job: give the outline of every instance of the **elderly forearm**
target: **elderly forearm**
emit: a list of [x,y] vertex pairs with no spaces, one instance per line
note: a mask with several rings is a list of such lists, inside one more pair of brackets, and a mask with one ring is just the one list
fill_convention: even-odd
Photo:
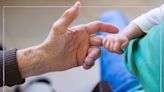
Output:
[[19,69],[21,73],[22,78],[25,78],[31,76],[38,75],[44,72],[45,70],[42,68],[44,64],[43,64],[44,62],[43,57],[44,59],[44,55],[42,50],[40,46],[33,46],[33,47],[22,49],[17,51],[17,61]]

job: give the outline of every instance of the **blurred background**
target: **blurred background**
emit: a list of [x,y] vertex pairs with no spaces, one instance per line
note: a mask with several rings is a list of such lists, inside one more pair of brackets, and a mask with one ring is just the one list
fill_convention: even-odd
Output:
[[[75,0],[0,0],[0,41],[2,44],[3,22],[3,14],[4,16],[4,20],[5,42],[4,46],[7,48],[16,48],[20,49],[39,44],[45,39],[48,34],[50,29],[53,22],[58,19],[61,14],[72,5],[77,1]],[[80,14],[78,18],[73,22],[71,26],[75,25],[82,24],[97,20],[104,12],[116,10],[122,12],[129,21],[130,21],[145,12],[155,7],[157,7],[161,5],[164,1],[162,0],[80,0],[82,5]],[[55,72],[46,74],[39,76],[28,78],[25,83],[21,86],[22,88],[26,86],[26,84],[32,80],[39,77],[45,77],[49,79],[52,83],[54,88],[57,92],[90,92],[99,81],[100,79],[100,73],[99,60],[98,60],[93,68],[89,70],[85,70],[81,67],[71,69],[67,71],[61,72]],[[12,92],[16,88],[14,87],[5,87],[6,92]],[[0,89],[0,92],[2,92],[2,89]]]

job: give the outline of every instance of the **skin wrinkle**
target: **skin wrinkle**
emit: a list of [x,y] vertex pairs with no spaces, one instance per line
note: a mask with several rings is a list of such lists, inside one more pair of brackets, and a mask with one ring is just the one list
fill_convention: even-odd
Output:
[[[87,57],[87,61],[89,61],[93,60],[92,59],[91,57]],[[88,53],[89,53],[93,50],[91,49],[93,48],[89,49]],[[88,64],[88,62],[85,63],[87,64],[85,65],[90,66],[90,64]],[[89,60],[89,59],[90,59],[90,60]]]
[[[55,49],[55,51],[52,53],[52,51],[55,46],[54,46],[54,44],[49,44],[48,42],[55,42],[55,43],[60,43],[61,37],[59,35],[54,36],[54,35],[50,35],[48,36],[48,39],[45,40],[43,44],[43,46],[42,46],[44,49],[45,52],[47,52],[47,53],[52,53],[52,54],[50,54],[51,55],[53,54],[53,55],[57,56],[57,53],[61,53],[60,50],[62,48],[62,46],[59,46],[60,47],[60,49]],[[53,34],[53,33],[50,33],[50,34]],[[58,40],[55,39],[58,38]],[[60,39],[59,39],[60,38]],[[52,40],[53,39],[53,40]]]
[[[52,52],[52,50],[48,48],[55,48],[51,45],[46,44],[44,47],[44,48],[41,49],[46,49],[41,53],[46,52],[46,54],[44,54],[45,59],[44,57],[43,59],[45,62],[45,64],[47,68],[44,68],[48,70],[44,70],[48,72],[50,69],[51,71],[50,72],[54,70],[54,66],[52,66],[53,62],[50,63],[46,61],[48,61],[52,61],[56,59],[60,60],[57,58],[60,58],[60,56],[56,54],[55,53],[56,50]],[[57,65],[59,66],[55,65],[56,68],[62,67],[60,66],[65,64],[63,63],[65,62],[60,62],[64,64]],[[50,59],[50,60],[49,59],[49,57],[51,57],[54,56],[53,60]],[[64,52],[59,52],[60,50],[61,49],[56,49],[59,50],[58,53],[62,53],[61,54]],[[58,60],[57,62],[59,62]],[[59,47],[60,47],[60,46],[59,45]],[[47,51],[48,51],[48,52],[47,53]],[[62,56],[63,56],[64,55],[62,55]],[[51,63],[52,63],[52,64],[51,65]],[[50,65],[47,65],[48,64]],[[49,67],[50,66],[52,67]]]
[[[75,56],[73,55],[75,57],[76,57],[75,63],[77,63],[75,64],[79,66],[78,63],[77,51],[76,53],[77,50],[77,45],[79,44],[76,43],[78,38],[77,39],[78,35],[76,38],[77,31],[73,31],[69,30],[71,31],[71,35],[73,36],[73,41],[70,41],[73,43],[69,45],[71,46],[69,47],[74,48],[71,50],[77,54]],[[75,42],[75,47],[74,45]],[[75,35],[75,36],[74,37],[74,35]]]
[[[70,35],[73,36],[72,39],[71,43],[69,47],[72,48],[70,53],[72,53],[72,51],[75,52],[78,50],[74,47],[77,47],[76,44],[77,44],[76,41],[77,43],[78,38],[76,38],[76,36],[77,32],[75,31],[70,30]],[[74,55],[72,55],[72,57],[76,57],[76,60],[75,61],[79,60],[78,59],[76,55],[78,55],[76,54]],[[76,66],[77,64],[78,66],[78,62],[76,62]],[[74,43],[76,43],[75,46],[74,45]]]
[[[78,58],[80,58],[80,60],[78,59],[78,62],[80,62],[80,64],[78,63],[79,65],[82,65],[83,62],[84,60],[84,58],[86,56],[86,53],[83,55],[84,57],[81,58],[79,57]],[[82,48],[85,48],[83,47],[83,44],[85,41],[88,41],[88,39],[87,40],[85,39],[81,41],[81,43],[79,44],[78,49],[82,47]],[[87,48],[89,47],[89,44],[84,45],[84,46],[87,46]],[[87,52],[88,49],[85,50],[84,52]],[[79,49],[77,53],[79,52]],[[87,37],[88,38],[88,37]],[[80,51],[81,51],[81,50]],[[77,55],[78,55],[78,54]]]
[[[82,43],[80,43],[80,46],[82,46],[83,50],[85,50],[85,51],[82,51],[82,52],[86,52],[86,53],[83,55],[84,57],[82,57],[81,62],[82,62],[86,59],[84,59],[86,57],[87,51],[89,47],[89,38],[88,35],[86,37],[84,37],[84,39],[81,41]],[[82,33],[87,34],[85,31]],[[87,41],[87,44],[85,44],[86,42],[85,41]],[[85,46],[83,46],[83,43]],[[85,48],[87,48],[86,50]],[[86,47],[85,46],[86,46]],[[79,48],[80,48],[80,47]],[[79,49],[80,50],[80,49]]]
[[82,24],[81,26],[83,30],[85,30],[87,33],[88,34],[90,33],[86,30],[88,30],[86,26],[88,25],[86,24]]
[[93,45],[97,46],[101,46],[102,44],[101,40],[102,42],[102,38],[100,36],[92,35],[91,37],[90,35],[89,44],[91,46],[95,46]]
[[102,24],[102,22],[98,21],[97,22],[98,29],[95,31],[99,31]]
[[[76,51],[75,47],[77,47],[77,46],[74,46],[74,43],[76,43],[77,42],[76,34],[78,33],[76,31],[72,31],[73,30],[67,29],[68,31],[67,31],[68,32],[67,35],[65,34],[64,35],[66,35],[66,36],[63,37],[68,38],[66,37],[69,34],[70,37],[72,37],[72,39],[69,39],[69,40],[72,40],[71,43],[69,45],[64,45],[64,46],[67,46],[65,48],[71,48],[66,50],[71,50],[69,52],[71,53],[73,51],[73,52]],[[64,40],[68,40],[68,39],[64,39]],[[75,61],[77,61],[77,57]],[[74,55],[71,56],[74,57]],[[64,43],[67,44],[67,43]],[[78,65],[78,64],[75,64]],[[77,63],[77,62],[76,62]]]
[[[77,48],[75,48],[76,54],[75,53],[76,57],[77,62],[76,60],[77,63],[77,66],[80,66],[80,62],[79,64],[80,60],[77,58],[79,58],[78,53],[79,53],[78,50],[80,46],[80,40],[77,45]],[[76,40],[77,39],[79,38],[78,34]],[[75,33],[77,34],[79,33]]]
[[[87,49],[83,49],[86,51],[83,52],[87,52],[83,55],[84,56],[82,61],[83,63],[87,54],[88,48],[89,50],[89,36],[87,35],[88,36],[84,38],[86,39],[82,40],[82,41],[84,44],[86,40],[87,42],[87,44],[85,45]],[[86,34],[87,34],[85,31],[83,32]],[[81,46],[83,46],[82,44]]]
[[[26,63],[27,67],[26,65],[23,69],[20,70],[22,73],[23,71],[22,76],[26,76],[31,74],[32,72],[30,71],[31,72],[26,72],[24,71],[28,71],[32,69],[32,67],[37,69],[38,68],[42,67],[41,66],[41,63],[38,62],[42,62],[41,61],[40,57],[42,57],[38,55],[41,55],[39,53],[35,52],[34,53],[32,49],[29,49],[28,52],[24,53],[24,54],[26,57],[22,57],[20,57],[24,60],[27,60]],[[31,58],[24,59],[27,57],[30,57]],[[39,56],[38,58],[36,58],[36,55]],[[30,53],[32,54],[29,54]],[[36,62],[36,60],[37,60],[37,61]],[[34,66],[35,66],[36,67],[34,67]],[[34,73],[34,70],[33,72]]]

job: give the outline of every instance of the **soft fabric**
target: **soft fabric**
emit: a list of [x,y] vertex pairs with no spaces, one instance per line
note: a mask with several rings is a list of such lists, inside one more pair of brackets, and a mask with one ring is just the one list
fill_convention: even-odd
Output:
[[[14,86],[14,85],[23,83],[25,80],[21,78],[21,74],[20,74],[16,60],[16,52],[17,50],[15,49],[11,49],[13,50],[6,50],[3,52],[4,51],[0,51],[0,87],[4,85],[2,84],[9,86]],[[4,71],[5,75],[4,76],[5,77],[4,80],[5,78],[4,82],[6,83],[3,83],[3,71]],[[3,69],[3,63],[5,68],[4,70]]]
[[132,21],[133,23],[137,24],[140,28],[140,30],[141,28],[143,32],[147,33],[152,27],[153,26],[158,24],[164,20],[164,4],[162,5],[160,6],[162,7],[155,8],[144,14],[143,14]]
[[[160,92],[160,68],[162,69],[162,73],[164,74],[164,68],[160,67],[160,63],[161,61],[162,63],[161,67],[162,66],[164,66],[164,55],[161,54],[164,54],[164,23],[159,24],[161,25],[157,25],[150,29],[149,31],[144,37],[132,40],[130,42],[128,46],[125,51],[125,61],[126,65],[131,72],[135,74],[143,86],[145,92]],[[162,75],[161,77],[163,78]],[[163,86],[164,89],[164,84]],[[164,83],[164,81],[162,82]]]

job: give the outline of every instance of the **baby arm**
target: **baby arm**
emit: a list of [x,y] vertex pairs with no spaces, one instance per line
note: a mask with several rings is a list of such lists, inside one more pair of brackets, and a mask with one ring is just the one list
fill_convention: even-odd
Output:
[[132,38],[137,38],[142,36],[146,33],[147,33],[149,29],[155,25],[159,24],[162,21],[164,21],[164,5],[163,5],[159,8],[157,8],[153,9],[146,13],[133,20],[125,29],[117,34],[113,34],[109,35],[106,37],[104,39],[102,43],[105,48],[111,52],[115,52],[116,53],[121,54],[123,53],[123,49],[127,47],[129,40],[134,39]]
[[108,51],[113,52],[120,54],[124,53],[123,52],[123,50],[126,46],[127,47],[129,40],[130,40],[134,38],[140,37],[144,35],[144,32],[134,23],[130,23],[123,31],[117,34],[113,34],[109,35],[106,37],[104,39],[102,43],[103,45]]

